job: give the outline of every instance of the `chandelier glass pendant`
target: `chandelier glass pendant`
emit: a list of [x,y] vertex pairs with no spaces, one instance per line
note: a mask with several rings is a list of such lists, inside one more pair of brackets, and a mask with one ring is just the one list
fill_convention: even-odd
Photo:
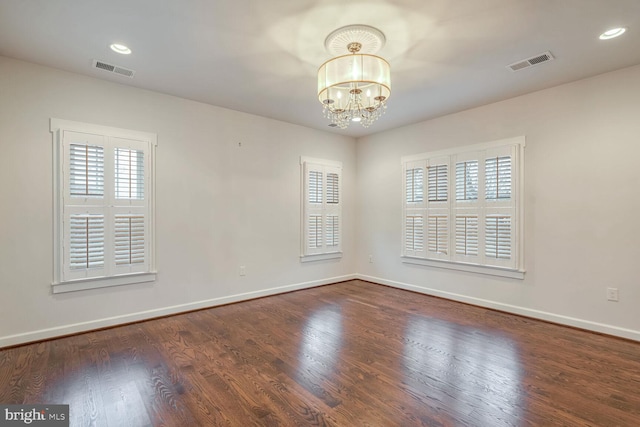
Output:
[[385,60],[373,54],[383,47],[385,40],[383,33],[372,27],[361,25],[351,25],[332,32],[325,40],[325,47],[330,54],[339,55],[324,63],[318,70],[318,97],[323,106],[325,116],[333,127],[347,128],[351,122],[360,122],[362,126],[367,127],[377,120],[386,111],[386,104],[391,92],[389,63]]

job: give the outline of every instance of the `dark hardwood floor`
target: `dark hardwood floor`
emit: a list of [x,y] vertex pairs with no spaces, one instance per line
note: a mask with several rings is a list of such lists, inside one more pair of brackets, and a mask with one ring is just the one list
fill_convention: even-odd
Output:
[[8,349],[0,350],[0,403],[70,403],[71,426],[318,426],[640,426],[640,344],[359,281],[352,281]]

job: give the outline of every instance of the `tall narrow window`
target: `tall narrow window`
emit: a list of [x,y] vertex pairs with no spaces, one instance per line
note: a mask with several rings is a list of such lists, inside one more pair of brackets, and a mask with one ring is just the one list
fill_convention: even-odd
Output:
[[342,168],[339,162],[307,158],[301,158],[303,191],[302,198],[302,248],[301,261],[308,261],[340,257],[342,253],[342,193],[341,188],[342,182]]
[[[522,233],[522,181],[521,174],[524,152],[524,137],[437,152],[410,156],[403,159],[403,215],[402,253],[406,262],[455,268],[519,278],[523,278]],[[416,247],[416,223],[417,218],[424,218],[425,236],[424,249]],[[423,168],[426,172],[427,197],[424,202],[418,200],[418,177]],[[437,262],[421,262],[420,259]]]
[[153,241],[153,178],[152,169],[156,137],[152,134],[55,119],[51,119],[51,129],[54,134],[56,180],[54,185],[55,215],[55,246],[54,293],[149,281],[155,280]]

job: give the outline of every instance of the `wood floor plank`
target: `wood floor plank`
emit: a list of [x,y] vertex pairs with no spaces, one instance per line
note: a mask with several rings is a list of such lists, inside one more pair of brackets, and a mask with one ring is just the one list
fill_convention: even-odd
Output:
[[0,351],[0,403],[70,403],[72,426],[482,426],[640,426],[640,343],[605,336],[369,283],[351,281],[48,341]]

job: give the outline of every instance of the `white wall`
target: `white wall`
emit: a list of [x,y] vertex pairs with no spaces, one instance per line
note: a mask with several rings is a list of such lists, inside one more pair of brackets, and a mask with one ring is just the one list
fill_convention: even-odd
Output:
[[[236,300],[350,278],[355,270],[355,233],[346,229],[343,260],[300,264],[300,155],[343,161],[344,171],[344,223],[355,222],[354,189],[355,185],[356,147],[353,139],[204,104],[0,57],[0,346],[12,344]],[[157,133],[157,251],[158,281],[151,283],[52,295],[52,138],[48,124],[51,117]],[[239,277],[238,266],[246,265],[246,277]]]
[[[635,170],[640,151],[640,66],[627,69],[364,138],[358,141],[277,121],[0,57],[0,347],[27,341],[350,278],[357,271],[360,278],[640,340],[640,320],[635,302],[640,301],[640,280],[636,272],[639,258],[640,175]],[[157,282],[52,295],[52,139],[49,130],[50,117],[158,133],[157,186]],[[500,139],[526,135],[525,174],[525,281],[402,264],[400,260],[401,195],[400,156]],[[341,160],[344,165],[344,259],[301,264],[298,259],[300,242],[299,156]],[[606,302],[605,287],[620,288],[620,303]],[[238,265],[246,265],[248,276],[238,277]]]
[[[364,278],[426,293],[640,340],[640,277],[638,270],[640,255],[640,167],[640,65],[607,74],[360,139],[357,146],[358,246],[357,272]],[[401,156],[501,139],[525,135],[525,280],[518,280],[411,265],[401,264]],[[607,302],[605,287],[619,287],[620,303]],[[374,255],[374,264],[368,261],[368,254]],[[403,108],[391,103],[388,108]]]

